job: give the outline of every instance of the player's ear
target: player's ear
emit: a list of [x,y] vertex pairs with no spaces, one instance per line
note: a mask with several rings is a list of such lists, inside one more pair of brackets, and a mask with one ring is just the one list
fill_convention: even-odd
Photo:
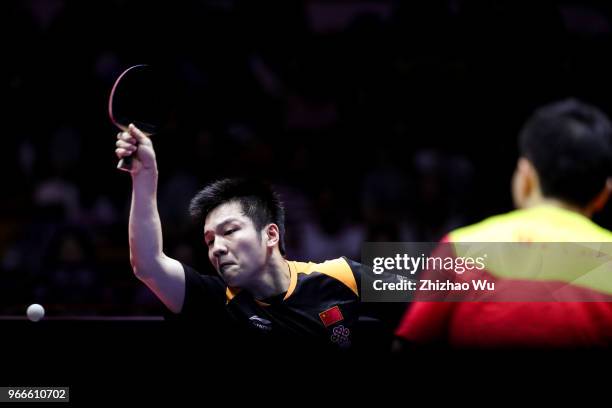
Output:
[[279,244],[280,238],[280,234],[278,226],[276,224],[272,223],[273,224],[268,224],[264,229],[265,234],[264,237],[266,240],[266,246],[270,248],[272,248],[277,245]]

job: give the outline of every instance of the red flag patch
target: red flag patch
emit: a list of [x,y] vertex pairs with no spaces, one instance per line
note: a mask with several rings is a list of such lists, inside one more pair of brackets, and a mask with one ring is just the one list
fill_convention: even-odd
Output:
[[337,305],[320,313],[319,314],[320,318],[326,328],[327,327],[336,323],[344,319],[339,307]]

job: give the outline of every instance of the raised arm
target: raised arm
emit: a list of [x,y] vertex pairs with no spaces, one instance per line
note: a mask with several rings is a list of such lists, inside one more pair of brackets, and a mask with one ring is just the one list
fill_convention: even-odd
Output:
[[132,124],[127,130],[118,134],[116,145],[116,154],[118,158],[134,155],[131,173],[133,187],[129,223],[130,261],[136,277],[146,284],[165,305],[168,309],[175,313],[179,313],[183,305],[185,294],[185,272],[181,263],[163,254],[163,241],[161,224],[157,207],[157,189],[158,173],[156,159],[151,139]]

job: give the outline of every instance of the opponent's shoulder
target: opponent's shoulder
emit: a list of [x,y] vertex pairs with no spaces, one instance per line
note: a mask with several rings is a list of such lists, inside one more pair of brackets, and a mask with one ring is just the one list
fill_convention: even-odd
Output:
[[583,215],[564,209],[545,205],[531,208],[516,210],[487,218],[477,223],[452,231],[448,236],[448,240],[454,242],[503,242],[526,241],[580,241],[607,242],[612,239],[612,232],[597,225]]
[[488,242],[493,241],[512,242],[515,234],[515,231],[518,226],[525,223],[521,213],[516,211],[514,211],[504,214],[494,215],[476,223],[453,230],[447,236],[446,240],[453,242]]

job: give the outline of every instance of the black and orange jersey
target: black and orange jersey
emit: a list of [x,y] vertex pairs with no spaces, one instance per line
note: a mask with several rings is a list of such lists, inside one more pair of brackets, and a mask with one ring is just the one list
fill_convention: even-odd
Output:
[[257,300],[247,291],[228,288],[220,277],[203,275],[185,265],[186,289],[184,304],[180,315],[192,318],[217,318],[221,315],[241,327],[268,336],[313,338],[328,344],[346,348],[351,345],[354,329],[360,313],[359,285],[362,265],[344,257],[320,263],[288,261],[290,273],[290,284],[286,293],[264,301]]

